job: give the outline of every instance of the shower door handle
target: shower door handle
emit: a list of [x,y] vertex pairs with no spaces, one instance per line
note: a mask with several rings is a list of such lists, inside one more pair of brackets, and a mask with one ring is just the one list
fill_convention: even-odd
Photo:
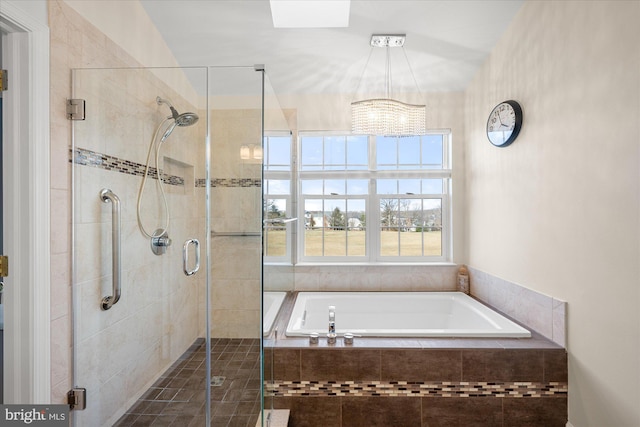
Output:
[[104,188],[100,193],[100,199],[105,203],[111,202],[112,206],[112,295],[104,297],[101,305],[103,310],[108,310],[119,301],[121,293],[121,220],[120,199],[109,189]]
[[[200,264],[200,256],[199,241],[196,239],[190,239],[185,242],[183,248],[183,270],[186,276],[191,276],[195,274],[199,270]],[[194,244],[195,256],[195,264],[194,268],[190,270],[188,266],[188,250],[190,245]]]

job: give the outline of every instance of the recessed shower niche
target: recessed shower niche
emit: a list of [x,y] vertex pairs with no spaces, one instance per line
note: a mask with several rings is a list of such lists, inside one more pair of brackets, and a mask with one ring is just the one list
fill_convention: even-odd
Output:
[[175,194],[193,195],[195,190],[195,176],[194,172],[195,168],[192,164],[189,164],[168,156],[163,156],[161,164],[161,174],[163,174],[163,179],[166,184],[170,184],[166,188],[168,192]]

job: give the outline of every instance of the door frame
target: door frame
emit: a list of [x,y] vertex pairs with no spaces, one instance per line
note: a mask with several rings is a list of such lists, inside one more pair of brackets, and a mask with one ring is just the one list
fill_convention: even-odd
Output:
[[2,0],[0,7],[0,27],[7,35],[3,44],[3,62],[8,70],[11,88],[4,93],[3,132],[3,162],[5,183],[13,184],[4,190],[4,250],[10,257],[10,274],[5,279],[5,319],[4,374],[4,403],[45,404],[51,402],[50,281],[50,189],[49,46],[49,28],[20,8],[16,0]]

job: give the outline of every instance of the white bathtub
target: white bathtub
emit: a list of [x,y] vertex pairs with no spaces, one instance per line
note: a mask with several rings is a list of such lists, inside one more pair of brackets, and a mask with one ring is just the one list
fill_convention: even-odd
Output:
[[274,292],[268,291],[263,293],[263,335],[267,335],[270,334],[272,328],[276,317],[286,296],[286,292]]
[[531,336],[530,332],[467,295],[459,292],[299,292],[286,331],[286,336],[307,336],[313,332],[323,335],[328,332],[328,318],[329,306],[335,306],[336,334],[341,335],[347,332],[362,336],[387,337],[507,337],[522,338]]

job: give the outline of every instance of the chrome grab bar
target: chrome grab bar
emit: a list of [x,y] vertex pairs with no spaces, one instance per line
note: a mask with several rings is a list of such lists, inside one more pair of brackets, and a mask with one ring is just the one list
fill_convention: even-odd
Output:
[[[190,276],[195,274],[199,270],[200,264],[200,256],[199,241],[196,239],[190,239],[185,242],[183,246],[183,270],[186,276]],[[191,270],[188,269],[188,249],[191,244],[195,245],[194,246],[196,259],[195,260],[195,267]]]
[[108,310],[119,301],[121,293],[121,230],[120,199],[109,189],[101,189],[100,198],[105,204],[111,202],[112,206],[112,290],[112,295],[102,298],[102,310]]

